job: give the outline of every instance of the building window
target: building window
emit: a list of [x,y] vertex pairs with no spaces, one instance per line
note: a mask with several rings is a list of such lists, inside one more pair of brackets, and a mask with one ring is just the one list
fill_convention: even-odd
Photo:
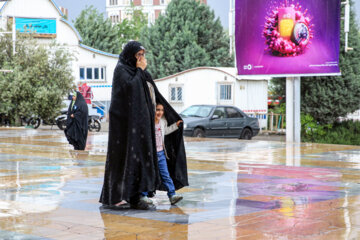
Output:
[[174,87],[172,88],[171,89],[171,95],[170,100],[172,101],[176,101],[176,88]]
[[110,4],[111,6],[116,5],[118,5],[118,0],[110,0]]
[[110,16],[110,21],[113,23],[119,23],[120,21],[120,16],[118,15],[114,15]]
[[95,80],[99,80],[99,68],[94,68],[94,78]]
[[80,80],[84,80],[85,78],[85,68],[80,68]]
[[86,75],[88,80],[92,80],[93,79],[93,75],[92,72],[93,74],[93,69],[91,68],[86,68]]
[[221,84],[220,87],[220,100],[222,100],[227,101],[232,100],[232,85],[228,84]]
[[181,86],[171,86],[170,89],[170,102],[183,102],[183,87]]
[[153,5],[153,0],[142,0],[142,5]]
[[182,101],[182,87],[177,87],[177,99],[178,101]]
[[81,81],[105,81],[105,67],[80,67],[79,70],[79,76]]
[[118,0],[110,0],[110,5],[118,5]]

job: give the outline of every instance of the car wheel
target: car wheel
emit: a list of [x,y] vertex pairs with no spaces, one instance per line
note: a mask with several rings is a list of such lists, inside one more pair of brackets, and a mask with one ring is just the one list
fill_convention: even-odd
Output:
[[193,133],[193,137],[201,138],[205,137],[205,133],[202,129],[198,128],[196,128]]
[[242,133],[240,138],[242,139],[251,140],[253,135],[251,129],[247,128],[245,128]]

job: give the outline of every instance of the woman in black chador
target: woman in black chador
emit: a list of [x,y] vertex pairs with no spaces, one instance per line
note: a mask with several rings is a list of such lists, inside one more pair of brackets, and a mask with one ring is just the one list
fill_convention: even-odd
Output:
[[[160,94],[155,85],[150,74],[145,70],[147,65],[144,48],[139,42],[131,41],[124,47],[114,72],[111,103],[109,113],[110,118],[108,148],[103,187],[99,202],[109,206],[122,207],[125,201],[130,203],[131,207],[139,209],[149,209],[150,204],[140,199],[142,192],[153,192],[157,189],[165,190],[160,177],[158,165],[155,135],[155,110],[156,102],[162,103],[166,113],[166,120],[170,125],[182,119]],[[182,129],[166,136],[166,148],[168,155],[168,167],[170,175],[173,180],[176,190],[188,185],[186,160]]]
[[73,145],[75,150],[84,150],[86,146],[86,143],[88,131],[88,107],[84,98],[78,91],[73,93],[71,102],[68,109],[66,127],[65,131],[64,131],[68,141],[71,145]]

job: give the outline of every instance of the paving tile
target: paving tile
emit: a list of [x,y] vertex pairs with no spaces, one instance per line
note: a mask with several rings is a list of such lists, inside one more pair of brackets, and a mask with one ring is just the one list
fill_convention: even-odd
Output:
[[250,239],[324,239],[328,240],[353,239],[360,239],[360,168],[358,164],[360,157],[360,147],[350,146],[315,144],[288,144],[280,142],[252,141],[244,141],[228,139],[199,139],[185,138],[185,145],[188,158],[189,178],[190,186],[179,191],[185,198],[176,206],[170,205],[165,192],[159,191],[154,199],[157,208],[152,211],[126,210],[113,210],[102,207],[98,200],[102,185],[107,145],[107,133],[89,133],[87,151],[74,151],[67,143],[62,131],[22,129],[0,129],[0,239],[105,239],[138,240],[169,239],[173,240]]

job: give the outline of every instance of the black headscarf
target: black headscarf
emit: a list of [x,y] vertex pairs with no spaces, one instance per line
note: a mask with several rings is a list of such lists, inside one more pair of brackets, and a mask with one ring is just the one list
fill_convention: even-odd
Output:
[[131,41],[127,43],[122,52],[120,55],[119,59],[121,63],[127,65],[131,67],[135,67],[136,69],[137,58],[136,60],[135,54],[141,50],[145,50],[145,48],[139,42],[135,41]]
[[[74,105],[72,100],[69,106],[67,116],[67,121],[66,128],[64,132],[70,144],[73,145],[75,150],[84,150],[86,146],[86,143],[88,131],[88,107],[84,98],[81,93],[77,91],[76,94],[76,99]],[[74,116],[74,118],[71,117],[72,113]]]

